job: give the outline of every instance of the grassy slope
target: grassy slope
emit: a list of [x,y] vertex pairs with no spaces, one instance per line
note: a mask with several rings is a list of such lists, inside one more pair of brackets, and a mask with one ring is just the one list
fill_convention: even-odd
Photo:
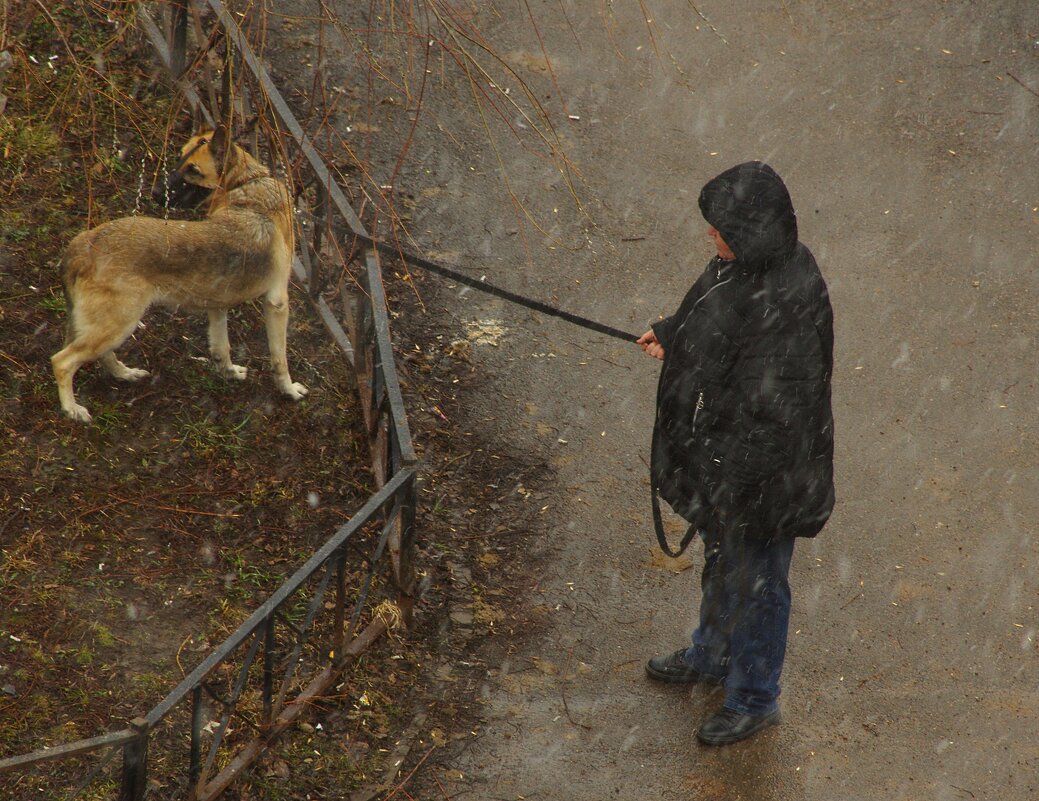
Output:
[[[300,405],[282,400],[269,381],[261,311],[254,303],[232,313],[231,334],[236,360],[252,368],[245,384],[226,381],[205,364],[205,324],[199,317],[155,310],[121,352],[128,364],[150,368],[154,378],[137,385],[118,384],[93,366],[80,371],[76,389],[96,418],[91,428],[61,418],[48,362],[63,340],[64,313],[57,263],[68,239],[85,226],[148,207],[147,190],[170,145],[175,148],[188,120],[175,116],[165,91],[151,81],[149,62],[127,27],[129,7],[113,4],[105,15],[84,4],[70,4],[48,14],[26,3],[7,20],[6,45],[15,62],[3,81],[8,103],[0,124],[0,573],[0,754],[8,755],[109,731],[151,707],[350,515],[372,490],[358,427],[356,402],[342,358],[295,295],[290,337],[290,362],[295,376],[313,391]],[[60,768],[48,769],[30,784],[62,798]],[[4,775],[0,787],[24,788],[21,778]]]
[[[136,46],[126,18],[132,3],[66,4],[48,17],[37,4],[19,4],[0,43],[14,54],[14,65],[2,81],[9,105],[0,119],[0,720],[0,757],[121,727],[153,705],[352,512],[372,490],[355,400],[342,359],[294,292],[289,367],[312,391],[300,405],[282,400],[269,382],[260,312],[254,303],[233,312],[230,329],[236,361],[251,368],[245,384],[229,383],[205,364],[205,323],[196,317],[155,310],[120,353],[128,364],[151,369],[154,378],[137,385],[117,383],[92,366],[79,372],[77,391],[96,419],[88,428],[61,418],[48,360],[63,340],[64,313],[57,263],[64,245],[83,227],[132,212],[154,213],[140,194],[187,132],[187,120],[152,81],[146,51]],[[404,285],[388,289],[409,323],[401,344],[412,430],[424,454],[419,527],[429,590],[418,610],[419,623],[405,644],[394,639],[363,658],[345,683],[232,792],[241,799],[349,798],[353,789],[396,773],[390,762],[405,752],[407,772],[419,761],[434,771],[434,748],[463,747],[478,717],[483,666],[474,648],[492,633],[502,645],[533,625],[507,608],[529,563],[507,558],[531,528],[532,504],[516,504],[516,481],[534,487],[544,464],[519,465],[507,442],[482,442],[467,422],[465,395],[481,380],[451,348],[452,335],[427,313],[416,313],[413,289]],[[65,799],[63,769],[59,763],[31,776],[0,775],[0,796]],[[473,625],[442,629],[448,609],[471,609]],[[152,748],[153,775],[166,782],[169,748]],[[112,771],[81,797],[110,797]]]

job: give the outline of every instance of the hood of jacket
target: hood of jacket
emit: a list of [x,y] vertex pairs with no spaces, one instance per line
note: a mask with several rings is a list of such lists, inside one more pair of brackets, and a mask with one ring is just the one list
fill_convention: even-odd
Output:
[[788,190],[779,175],[765,162],[751,161],[732,167],[711,180],[703,188],[699,197],[699,205],[704,219],[718,230],[739,261],[748,267],[764,268],[770,260],[790,255],[797,245],[798,237],[796,216]]

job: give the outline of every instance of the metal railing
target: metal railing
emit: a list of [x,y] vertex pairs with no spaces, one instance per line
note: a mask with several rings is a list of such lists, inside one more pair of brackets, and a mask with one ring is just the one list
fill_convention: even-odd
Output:
[[[252,102],[255,113],[270,114],[282,135],[270,150],[296,156],[316,194],[309,240],[304,237],[294,266],[312,304],[356,376],[377,490],[349,520],[257,610],[199,664],[156,707],[118,731],[0,760],[0,774],[24,773],[50,761],[91,759],[74,780],[73,799],[102,778],[117,784],[119,801],[140,801],[147,796],[158,749],[162,749],[165,780],[172,769],[177,789],[165,788],[163,798],[214,799],[316,700],[333,688],[350,662],[400,620],[408,621],[415,594],[414,547],[416,460],[395,365],[378,251],[373,247],[364,250],[359,292],[342,295],[347,332],[316,286],[319,261],[350,251],[345,242],[322,249],[322,240],[335,230],[356,242],[373,243],[344,194],[269,76],[234,17],[219,0],[202,0],[212,12],[213,28],[207,35],[198,6],[185,0],[169,0],[169,26],[166,35],[142,5],[138,10],[140,24],[177,89],[200,117],[211,124],[232,114],[225,79],[222,109],[217,109],[216,94],[201,48],[211,48],[222,37],[226,51],[225,76],[231,72],[232,57],[248,72],[251,94],[243,84],[239,102]],[[365,530],[378,530],[368,557],[366,575],[355,590],[348,586],[349,552]],[[373,608],[371,599],[380,567],[388,557],[394,602]],[[193,68],[207,73],[204,94],[192,82]],[[189,21],[193,24],[198,54],[188,57]],[[251,730],[252,737],[229,737],[233,731]],[[121,769],[111,764],[121,754]]]

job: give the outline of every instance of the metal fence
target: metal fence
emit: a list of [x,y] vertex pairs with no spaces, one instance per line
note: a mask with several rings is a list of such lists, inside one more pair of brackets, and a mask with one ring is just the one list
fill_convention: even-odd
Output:
[[[164,778],[177,786],[163,789],[163,798],[214,799],[307,709],[307,705],[333,688],[350,662],[400,620],[408,622],[415,594],[414,541],[416,461],[394,361],[378,250],[310,139],[271,80],[235,18],[219,0],[169,0],[164,26],[140,6],[138,20],[175,88],[207,124],[231,118],[236,104],[270,120],[279,136],[269,146],[287,162],[301,164],[296,180],[312,188],[313,208],[301,210],[305,224],[295,271],[319,317],[355,372],[378,492],[257,610],[148,713],[107,734],[0,760],[0,773],[29,771],[45,763],[62,759],[76,776],[72,799],[104,777],[110,783],[115,772],[119,801],[139,801],[147,797],[156,762],[162,762]],[[342,295],[345,329],[319,290],[322,271],[330,268],[358,243],[362,244],[360,290]],[[348,552],[368,530],[374,533],[365,576],[358,587],[348,586]],[[221,104],[205,57],[222,42],[226,54]],[[374,586],[389,588],[394,603],[373,604]],[[230,74],[238,69],[247,79],[239,83],[232,103]],[[250,737],[228,737],[232,730],[252,732]],[[194,51],[189,50],[189,24],[194,32]],[[388,579],[379,577],[388,561]]]

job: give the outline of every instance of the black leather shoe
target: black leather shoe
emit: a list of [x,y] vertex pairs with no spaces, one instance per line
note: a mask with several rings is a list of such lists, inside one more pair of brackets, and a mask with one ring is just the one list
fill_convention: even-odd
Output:
[[707,720],[699,729],[697,733],[698,739],[703,743],[709,745],[723,745],[733,743],[744,739],[767,727],[778,724],[781,717],[778,709],[770,713],[758,716],[741,713],[727,708],[724,708]]
[[684,656],[687,648],[681,648],[671,654],[653,657],[646,663],[646,672],[649,677],[661,682],[690,684],[701,683],[718,685],[723,683],[723,679],[702,673],[694,668],[685,661]]

